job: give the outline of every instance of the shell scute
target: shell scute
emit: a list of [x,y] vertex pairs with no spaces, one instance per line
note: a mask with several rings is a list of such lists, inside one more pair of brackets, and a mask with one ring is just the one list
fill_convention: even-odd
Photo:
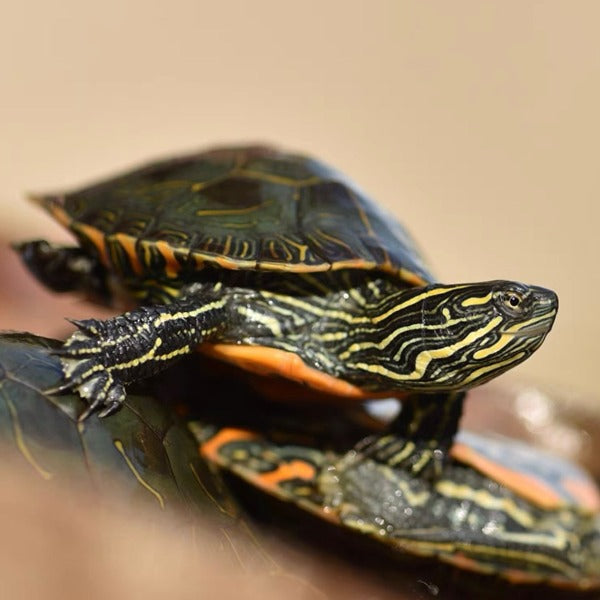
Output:
[[67,215],[72,230],[81,237],[92,228],[103,236],[127,236],[151,243],[163,242],[175,249],[190,252],[202,262],[207,261],[224,268],[311,271],[345,268],[382,270],[404,279],[414,286],[433,280],[417,248],[407,231],[337,171],[313,159],[256,146],[215,150],[177,159],[159,162],[64,196],[43,196],[37,200],[58,218]]

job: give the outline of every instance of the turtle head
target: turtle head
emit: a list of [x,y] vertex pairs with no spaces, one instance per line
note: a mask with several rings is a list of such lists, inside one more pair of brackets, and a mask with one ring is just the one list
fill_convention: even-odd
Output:
[[480,283],[453,286],[435,285],[429,287],[422,302],[422,346],[417,361],[417,368],[421,371],[422,383],[430,389],[464,389],[485,382],[525,360],[541,345],[552,326],[558,309],[558,297],[553,291],[542,288],[509,281],[491,281]]

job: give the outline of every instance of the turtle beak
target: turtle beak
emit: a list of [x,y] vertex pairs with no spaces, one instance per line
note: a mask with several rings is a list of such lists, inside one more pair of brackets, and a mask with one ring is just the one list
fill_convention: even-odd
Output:
[[554,323],[558,310],[559,303],[557,294],[553,291],[548,289],[536,286],[530,286],[530,318],[523,323],[515,333],[516,336],[525,336],[532,337],[537,335],[541,335],[545,336],[551,329]]

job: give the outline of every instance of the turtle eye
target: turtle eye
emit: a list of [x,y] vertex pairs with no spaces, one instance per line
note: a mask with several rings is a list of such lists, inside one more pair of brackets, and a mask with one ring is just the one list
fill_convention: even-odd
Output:
[[514,294],[510,294],[507,299],[507,303],[513,308],[515,308],[519,306],[521,302],[521,298],[518,295]]
[[504,306],[512,312],[520,312],[522,309],[523,301],[523,297],[520,293],[513,291],[504,293],[502,300]]

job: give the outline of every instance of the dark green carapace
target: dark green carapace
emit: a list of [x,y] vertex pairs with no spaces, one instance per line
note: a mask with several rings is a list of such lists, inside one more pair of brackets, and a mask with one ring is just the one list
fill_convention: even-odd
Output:
[[[124,507],[134,508],[143,505],[160,513],[181,516],[190,526],[183,534],[192,537],[194,524],[201,521],[217,527],[206,527],[205,547],[214,546],[215,550],[232,546],[219,539],[220,531],[226,531],[229,539],[246,536],[240,529],[236,505],[225,492],[220,479],[198,455],[197,444],[185,425],[165,404],[148,395],[142,396],[131,394],[117,417],[108,421],[94,417],[81,424],[76,418],[82,407],[82,400],[74,395],[49,395],[43,391],[61,380],[60,360],[51,353],[61,346],[59,342],[24,334],[0,334],[0,442],[3,456],[37,474],[50,484],[68,489],[71,484],[90,486],[95,494],[114,493]],[[239,555],[252,541],[246,539],[240,546]]]
[[[531,447],[520,446],[521,462],[510,466],[524,478],[530,477],[532,490],[539,480],[538,496],[527,497],[457,459],[449,461],[435,481],[410,475],[406,470],[354,449],[343,453],[294,441],[287,443],[281,432],[274,437],[248,429],[220,427],[200,422],[193,425],[205,458],[266,493],[301,510],[387,548],[400,558],[412,556],[441,561],[462,569],[499,577],[515,584],[541,585],[575,590],[581,592],[600,589],[600,516],[579,502],[562,483],[576,483],[598,498],[598,491],[591,480],[574,466],[538,453]],[[495,451],[501,451],[511,460],[517,456],[514,447],[519,443],[508,440],[489,440]],[[486,438],[459,434],[460,444],[486,445]],[[547,506],[543,486],[561,496],[556,504]]]

